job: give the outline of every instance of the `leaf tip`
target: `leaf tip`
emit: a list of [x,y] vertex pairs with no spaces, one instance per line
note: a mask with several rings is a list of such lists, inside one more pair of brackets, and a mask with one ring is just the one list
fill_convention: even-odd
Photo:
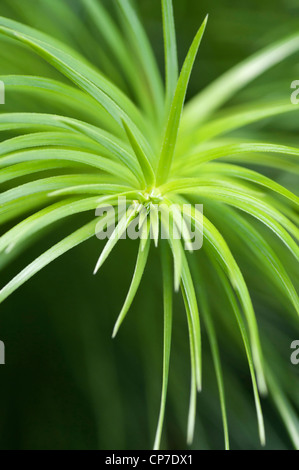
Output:
[[112,339],[115,339],[116,336],[118,331],[116,329],[115,327],[112,333]]
[[97,263],[93,272],[93,275],[96,275],[98,273],[100,266],[100,259]]

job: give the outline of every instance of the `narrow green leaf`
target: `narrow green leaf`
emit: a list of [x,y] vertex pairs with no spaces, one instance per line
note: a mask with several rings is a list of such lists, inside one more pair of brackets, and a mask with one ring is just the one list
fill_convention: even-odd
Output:
[[86,60],[81,58],[79,54],[64,46],[59,42],[36,30],[6,18],[0,17],[0,34],[1,34],[16,40],[28,46],[54,66],[67,77],[101,104],[112,117],[120,124],[120,118],[126,118],[134,122],[137,127],[144,122],[142,116],[130,100],[114,85],[102,75],[93,67],[88,64]]
[[200,143],[211,139],[214,137],[222,135],[234,131],[250,124],[252,124],[268,118],[276,117],[281,115],[298,111],[298,108],[288,102],[284,101],[270,104],[264,104],[257,103],[253,108],[252,104],[249,109],[248,106],[238,109],[231,109],[225,113],[223,117],[216,118],[199,127],[199,129],[192,132],[192,129],[189,125],[186,130],[182,128],[182,133],[191,133],[193,142]]
[[[169,210],[172,216],[172,219],[174,223],[173,231],[174,233],[173,235],[180,239],[184,239],[185,249],[190,252],[193,252],[193,246],[191,240],[192,236],[188,227],[183,213],[180,207],[172,202],[169,198],[163,197],[163,202],[169,206]],[[163,189],[163,185],[159,190]]]
[[100,34],[105,38],[107,45],[118,62],[127,78],[129,83],[142,107],[147,111],[152,110],[152,100],[148,88],[144,83],[144,78],[141,70],[136,70],[135,63],[131,53],[130,49],[124,40],[120,30],[109,14],[106,8],[98,0],[81,0],[87,9],[92,19],[98,27]]
[[0,213],[1,213],[3,206],[8,203],[17,199],[22,198],[29,195],[35,195],[44,192],[48,194],[54,191],[67,188],[71,186],[80,186],[83,182],[90,183],[94,183],[97,179],[96,175],[85,175],[67,175],[45,178],[24,184],[6,191],[0,194]]
[[38,257],[5,286],[0,291],[0,304],[10,295],[42,269],[56,259],[71,249],[92,237],[95,233],[95,228],[98,221],[94,220],[73,233]]
[[161,77],[157,63],[149,41],[145,32],[143,26],[138,17],[135,10],[131,5],[129,0],[116,0],[121,14],[121,18],[130,41],[133,48],[136,52],[136,54],[144,72],[144,76],[151,93],[154,106],[154,112],[159,122],[163,116],[164,104],[163,87]]
[[0,143],[0,156],[2,156],[22,150],[32,149],[36,147],[63,147],[72,148],[79,150],[89,151],[92,153],[99,153],[102,148],[97,142],[80,133],[71,131],[72,132],[61,130],[58,132],[37,132],[21,135],[5,140]]
[[182,189],[178,192],[205,195],[211,199],[230,205],[246,212],[260,221],[271,229],[287,247],[296,259],[299,260],[299,249],[297,244],[288,232],[288,231],[297,239],[299,239],[299,229],[286,217],[272,205],[261,199],[235,189],[213,186],[213,188],[204,186],[190,189]]
[[151,232],[150,219],[149,219],[147,211],[143,210],[141,210],[139,217],[139,228],[141,235],[141,239],[140,248],[143,252],[145,248],[149,237],[151,240]]
[[0,225],[3,225],[25,214],[37,209],[43,207],[49,203],[48,195],[45,193],[39,193],[32,197],[32,195],[23,197],[7,204],[1,207]]
[[233,157],[234,155],[250,153],[259,153],[263,154],[268,153],[288,155],[296,157],[299,157],[299,149],[288,146],[272,144],[270,143],[256,143],[250,142],[248,143],[244,143],[220,146],[206,150],[202,150],[193,154],[186,156],[186,160],[185,165],[191,164],[196,162],[198,165],[216,160],[217,159],[222,158]]
[[182,294],[184,301],[187,318],[189,335],[190,350],[191,368],[191,378],[190,397],[188,417],[187,432],[187,444],[190,445],[193,443],[194,436],[196,417],[197,389],[197,383],[196,360],[195,343],[194,334],[190,309],[185,290],[182,288]]
[[78,199],[72,198],[58,202],[35,213],[13,227],[0,237],[0,252],[5,250],[5,253],[11,252],[18,245],[23,244],[25,240],[29,239],[34,235],[59,220],[84,212],[94,210],[103,205],[117,206],[118,202],[118,197],[126,195],[129,199],[130,195],[129,193],[121,193],[118,195],[98,197],[92,197],[84,199]]
[[115,338],[118,332],[120,327],[124,320],[130,308],[140,284],[145,268],[147,261],[149,252],[150,244],[150,238],[148,237],[143,250],[142,248],[142,244],[140,241],[137,260],[133,277],[126,299],[122,309],[117,320],[113,331],[112,338]]
[[130,190],[130,187],[126,186],[117,185],[110,182],[95,184],[81,184],[83,185],[72,186],[65,188],[53,191],[54,192],[49,193],[49,197],[55,197],[60,196],[81,194],[85,195],[90,194],[111,194],[122,193]]
[[52,170],[59,169],[65,169],[76,168],[74,169],[82,168],[79,164],[75,163],[61,161],[51,160],[46,161],[35,161],[30,163],[30,165],[27,163],[22,163],[3,168],[0,169],[0,184],[10,181],[23,176],[31,175],[35,173]]
[[229,441],[228,422],[227,417],[226,403],[224,381],[222,368],[219,349],[217,337],[213,319],[210,310],[205,287],[203,282],[203,278],[193,258],[192,260],[192,270],[195,280],[196,291],[198,292],[198,297],[201,308],[201,312],[205,323],[210,344],[214,366],[215,368],[217,382],[219,393],[221,408],[223,424],[225,444],[225,449],[228,450],[230,446]]
[[204,216],[198,214],[195,208],[192,217],[196,230],[202,232],[209,245],[213,250],[214,254],[227,274],[232,284],[238,295],[239,300],[245,313],[249,329],[254,361],[258,379],[259,386],[261,393],[266,394],[267,390],[263,367],[263,355],[260,340],[258,327],[254,311],[248,289],[240,269],[233,256],[227,244],[222,236],[213,224]]
[[[39,149],[29,150],[22,152],[22,151],[10,154],[6,156],[0,157],[0,168],[6,166],[19,163],[46,160],[67,161],[81,163],[84,165],[102,170],[110,174],[120,177],[121,176],[126,182],[134,187],[138,188],[138,183],[130,171],[122,164],[105,157],[86,152],[81,152],[76,150],[62,149],[50,149],[43,148]],[[80,184],[79,178],[77,183]]]
[[243,217],[235,210],[227,207],[221,206],[221,210],[214,205],[212,210],[216,213],[219,220],[225,220],[226,223],[234,224],[234,228],[238,235],[247,246],[254,256],[259,258],[260,262],[261,268],[266,268],[271,281],[280,287],[285,293],[299,315],[299,300],[297,292],[282,263],[274,251],[266,241],[264,237]]
[[241,89],[260,75],[299,50],[299,35],[295,34],[261,50],[236,66],[217,79],[208,87],[191,101],[186,108],[185,115],[185,124],[193,129],[199,125],[203,121]]
[[[99,128],[83,122],[63,116],[51,115],[35,113],[10,113],[8,114],[0,114],[0,131],[22,129],[38,129],[48,127],[61,128],[70,131],[78,132],[97,142],[105,149],[120,160],[127,168],[125,172],[128,168],[136,180],[135,175],[142,176],[135,156],[129,152],[128,146],[115,136]],[[95,159],[100,157],[93,156]]]
[[173,7],[172,0],[162,0],[163,27],[164,35],[165,66],[166,70],[165,77],[166,75],[166,103],[170,106],[174,96],[177,84],[178,76],[178,62],[177,53],[176,38],[174,18]]
[[202,386],[202,351],[201,332],[199,314],[197,300],[193,282],[190,270],[186,256],[184,252],[182,254],[182,283],[181,285],[184,292],[184,298],[188,305],[192,323],[192,333],[194,337],[194,346],[195,360],[196,378],[197,390],[201,392]]
[[160,224],[159,213],[157,207],[157,205],[151,203],[150,206],[150,223],[151,237],[153,238],[155,246],[156,248],[158,245],[160,228]]
[[174,283],[175,291],[178,292],[180,285],[182,273],[182,249],[181,240],[177,237],[175,237],[171,230],[171,227],[175,227],[173,215],[169,208],[167,204],[161,204],[159,208],[161,216],[161,221],[163,233],[161,233],[161,238],[166,238],[169,242],[173,253],[174,267]]
[[[299,198],[289,190],[285,188],[281,185],[273,180],[259,173],[240,166],[233,165],[227,164],[214,164],[209,168],[202,168],[201,172],[203,175],[210,174],[216,175],[219,171],[220,176],[225,175],[239,179],[251,182],[264,187],[276,193],[292,202],[296,205],[299,205]],[[298,155],[299,157],[299,150]]]
[[168,247],[165,243],[162,248],[162,262],[163,284],[164,308],[164,327],[163,350],[163,374],[161,398],[160,410],[154,445],[154,450],[159,450],[160,446],[162,433],[165,414],[166,402],[168,385],[169,371],[172,333],[172,313],[173,305],[172,282],[172,278],[171,261]]
[[131,221],[135,218],[136,214],[136,208],[131,206],[121,218],[119,222],[105,246],[100,256],[95,268],[94,273],[95,274],[97,273],[119,240],[123,235],[128,227]]
[[206,26],[208,17],[206,17],[197,34],[190,48],[188,53],[180,75],[171,107],[160,156],[158,165],[157,176],[157,184],[160,185],[167,179],[171,166],[175,150],[184,103],[191,73],[194,63]]
[[225,291],[233,312],[235,316],[239,327],[243,342],[246,354],[251,377],[256,410],[258,423],[260,440],[262,445],[265,445],[266,440],[265,435],[265,430],[263,414],[259,395],[255,372],[254,367],[254,361],[252,356],[252,352],[248,335],[244,320],[239,307],[232,288],[226,277],[223,272],[220,268],[215,262],[213,253],[209,254],[212,263],[217,273],[219,279]]
[[12,90],[15,91],[24,91],[33,95],[35,100],[38,101],[39,97],[42,96],[60,104],[68,108],[74,109],[78,112],[95,120],[103,127],[115,132],[118,128],[109,114],[92,98],[87,94],[76,88],[65,84],[59,81],[43,77],[19,75],[9,75],[7,76],[0,76],[0,80],[4,82],[6,91]]
[[23,243],[25,239],[30,238],[35,233],[53,223],[65,217],[81,212],[94,209],[99,205],[98,198],[90,198],[86,200],[78,200],[70,199],[56,203],[35,213],[16,225],[0,237],[0,253],[5,249],[7,253],[11,251],[21,242]]
[[289,403],[280,387],[279,383],[270,370],[270,368],[267,368],[267,378],[272,397],[282,419],[285,425],[289,435],[291,439],[296,450],[299,450],[299,427],[298,416],[290,403]]
[[134,152],[137,158],[146,182],[149,188],[153,187],[155,183],[155,175],[152,167],[149,160],[145,154],[143,150],[137,141],[133,133],[130,128],[125,121],[122,121],[125,130]]

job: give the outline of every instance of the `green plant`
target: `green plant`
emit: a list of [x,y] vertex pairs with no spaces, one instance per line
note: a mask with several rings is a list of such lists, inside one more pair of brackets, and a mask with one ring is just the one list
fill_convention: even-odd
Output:
[[[260,279],[267,278],[289,301],[295,311],[299,313],[298,297],[290,275],[295,266],[282,247],[276,247],[274,237],[278,238],[298,261],[298,196],[272,179],[245,166],[253,164],[297,173],[299,149],[292,146],[262,140],[254,132],[239,136],[233,132],[264,119],[296,112],[298,108],[285,100],[243,106],[239,109],[228,109],[224,115],[215,114],[230,98],[258,76],[299,49],[299,35],[289,37],[256,54],[221,77],[184,106],[189,79],[207,22],[206,18],[194,39],[180,73],[177,58],[172,0],[162,0],[166,72],[165,89],[149,42],[135,11],[128,0],[115,1],[122,28],[118,27],[98,0],[80,0],[93,18],[116,61],[117,68],[107,56],[103,58],[104,75],[71,48],[45,34],[7,18],[0,18],[1,39],[11,46],[16,40],[43,58],[77,87],[60,80],[36,76],[12,75],[0,77],[7,89],[27,91],[38,104],[41,96],[48,102],[54,98],[65,110],[85,108],[86,121],[62,115],[41,113],[6,113],[0,115],[0,131],[20,133],[0,143],[0,181],[9,186],[0,196],[0,220],[3,225],[25,216],[0,237],[1,262],[3,266],[53,223],[71,215],[95,210],[101,202],[117,206],[119,196],[126,196],[129,204],[138,201],[142,206],[158,200],[167,205],[191,203],[193,208],[189,216],[195,230],[202,231],[201,220],[194,203],[204,203],[204,243],[199,264],[196,253],[186,255],[180,240],[170,237],[169,244],[160,243],[163,273],[164,311],[164,340],[163,383],[160,414],[154,448],[159,448],[165,411],[172,330],[173,278],[175,290],[181,290],[185,306],[189,331],[192,380],[188,426],[188,443],[192,442],[195,424],[197,391],[201,389],[202,375],[201,326],[203,322],[209,340],[218,383],[226,448],[230,448],[223,374],[216,332],[219,313],[214,315],[214,291],[230,322],[237,321],[247,357],[255,401],[261,444],[265,442],[264,423],[259,394],[271,393],[295,447],[299,448],[298,421],[292,403],[299,404],[294,397],[289,398],[263,354],[258,324],[247,285],[233,251],[242,257],[248,249],[259,262]],[[91,222],[71,234],[32,262],[0,291],[1,302],[50,262],[94,235],[99,220],[92,217]],[[149,225],[146,240],[140,243],[134,276],[123,308],[114,329],[114,337],[128,312],[141,281],[150,249]],[[117,243],[117,238],[107,242],[96,266],[97,272]],[[121,223],[125,229],[132,220],[132,213],[128,211]],[[157,223],[152,229],[158,245],[159,227]],[[297,319],[291,310],[289,322],[297,326]],[[227,237],[234,239],[233,250],[226,241]],[[29,182],[21,182],[23,177],[30,178]],[[266,344],[267,352],[271,351],[271,345]],[[177,223],[175,212],[172,216]]]

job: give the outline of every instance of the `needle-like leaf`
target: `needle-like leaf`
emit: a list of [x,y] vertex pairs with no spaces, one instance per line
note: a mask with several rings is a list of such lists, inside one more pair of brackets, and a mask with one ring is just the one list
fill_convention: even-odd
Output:
[[151,164],[149,160],[145,154],[144,151],[139,144],[130,128],[124,120],[123,125],[131,145],[134,152],[136,156],[142,171],[144,177],[148,187],[150,188],[154,186],[155,182],[155,175]]
[[97,221],[93,221],[76,231],[54,246],[37,258],[5,286],[0,291],[0,302],[2,302],[17,289],[36,274],[38,272],[53,261],[76,246],[94,236]]
[[165,413],[168,384],[169,372],[170,358],[172,331],[172,321],[173,299],[171,260],[168,246],[164,243],[161,252],[162,250],[162,262],[163,284],[164,308],[164,322],[163,355],[163,375],[161,399],[160,410],[154,446],[154,450],[159,450],[160,446]]
[[191,101],[186,111],[186,123],[190,124],[193,128],[208,117],[214,111],[229,99],[242,88],[257,77],[278,63],[299,50],[299,35],[295,34],[284,39],[270,46],[255,54],[231,69],[213,83]]
[[134,273],[132,281],[126,298],[125,302],[114,327],[112,336],[114,339],[118,332],[120,327],[124,320],[130,308],[140,284],[145,268],[147,261],[149,252],[150,244],[150,238],[148,237],[145,244],[144,249],[143,247],[141,242],[140,242],[138,255]]
[[95,275],[99,270],[117,243],[121,238],[124,234],[130,223],[136,216],[136,208],[130,207],[126,212],[120,219],[118,224],[111,235],[103,250],[94,270]]
[[183,108],[189,81],[193,66],[206,26],[208,17],[206,17],[197,34],[190,48],[182,69],[177,85],[174,97],[172,102],[166,129],[161,152],[158,164],[157,179],[157,184],[160,185],[167,179],[171,166],[175,150]]
[[[177,52],[176,37],[174,19],[173,8],[173,4],[172,0],[162,0],[163,27],[164,35],[165,66],[166,70],[166,102],[169,107],[173,99],[177,84],[178,76],[178,63]],[[168,111],[168,107],[166,108]]]

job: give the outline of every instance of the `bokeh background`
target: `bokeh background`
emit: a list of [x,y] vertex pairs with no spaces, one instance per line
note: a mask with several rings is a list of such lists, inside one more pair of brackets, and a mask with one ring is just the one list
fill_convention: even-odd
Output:
[[[0,449],[149,449],[153,443],[158,415],[161,384],[163,321],[159,252],[153,248],[141,288],[125,323],[116,340],[111,339],[112,329],[126,294],[133,271],[137,245],[133,242],[121,242],[97,277],[91,275],[102,246],[98,240],[91,240],[55,262],[20,289],[0,307],[0,338],[6,344],[6,366],[0,366]],[[271,42],[299,29],[299,0],[174,0],[179,55],[182,60],[199,25],[206,14],[210,14],[208,27],[193,74],[189,90],[189,98],[230,67]],[[42,29],[78,49],[97,65],[101,62],[100,48],[106,49],[90,19],[84,16],[79,0],[0,0],[0,14]],[[232,449],[260,449],[249,374],[242,350],[235,349],[225,328],[219,338],[224,364]],[[178,295],[175,300],[174,336],[168,402],[162,448],[185,449],[190,378],[188,336],[181,301]],[[265,298],[266,284],[256,282],[252,274],[251,291],[258,314],[262,312],[273,366],[281,367],[283,379],[290,390],[298,411],[298,369],[290,363],[290,342],[299,336],[297,323],[281,324],[281,312],[274,296]],[[204,391],[199,397],[198,418],[193,449],[223,449],[223,434],[217,388],[207,341],[204,341]],[[289,96],[291,80],[299,79],[298,56],[272,70],[234,98],[232,105],[247,100],[262,101],[270,96]],[[1,41],[0,74],[23,73],[62,78],[59,74],[26,50],[22,50],[23,62],[8,61],[20,47],[6,40],[5,47]],[[1,272],[1,285],[43,251],[82,223],[81,217],[53,226],[38,244],[33,243],[24,254]],[[163,72],[163,50],[160,5],[159,0],[138,0],[136,4],[152,42]],[[269,399],[263,401],[266,423],[268,449],[289,449],[292,445]],[[33,101],[26,94],[8,93],[2,112],[12,111],[64,112],[57,105]],[[286,140],[298,143],[298,120],[288,123]],[[292,175],[287,177],[288,186],[295,190],[298,182]],[[85,22],[84,29],[77,27],[78,14]],[[273,140],[278,139],[280,130],[276,133],[274,124]],[[109,9],[114,1],[106,2]]]

